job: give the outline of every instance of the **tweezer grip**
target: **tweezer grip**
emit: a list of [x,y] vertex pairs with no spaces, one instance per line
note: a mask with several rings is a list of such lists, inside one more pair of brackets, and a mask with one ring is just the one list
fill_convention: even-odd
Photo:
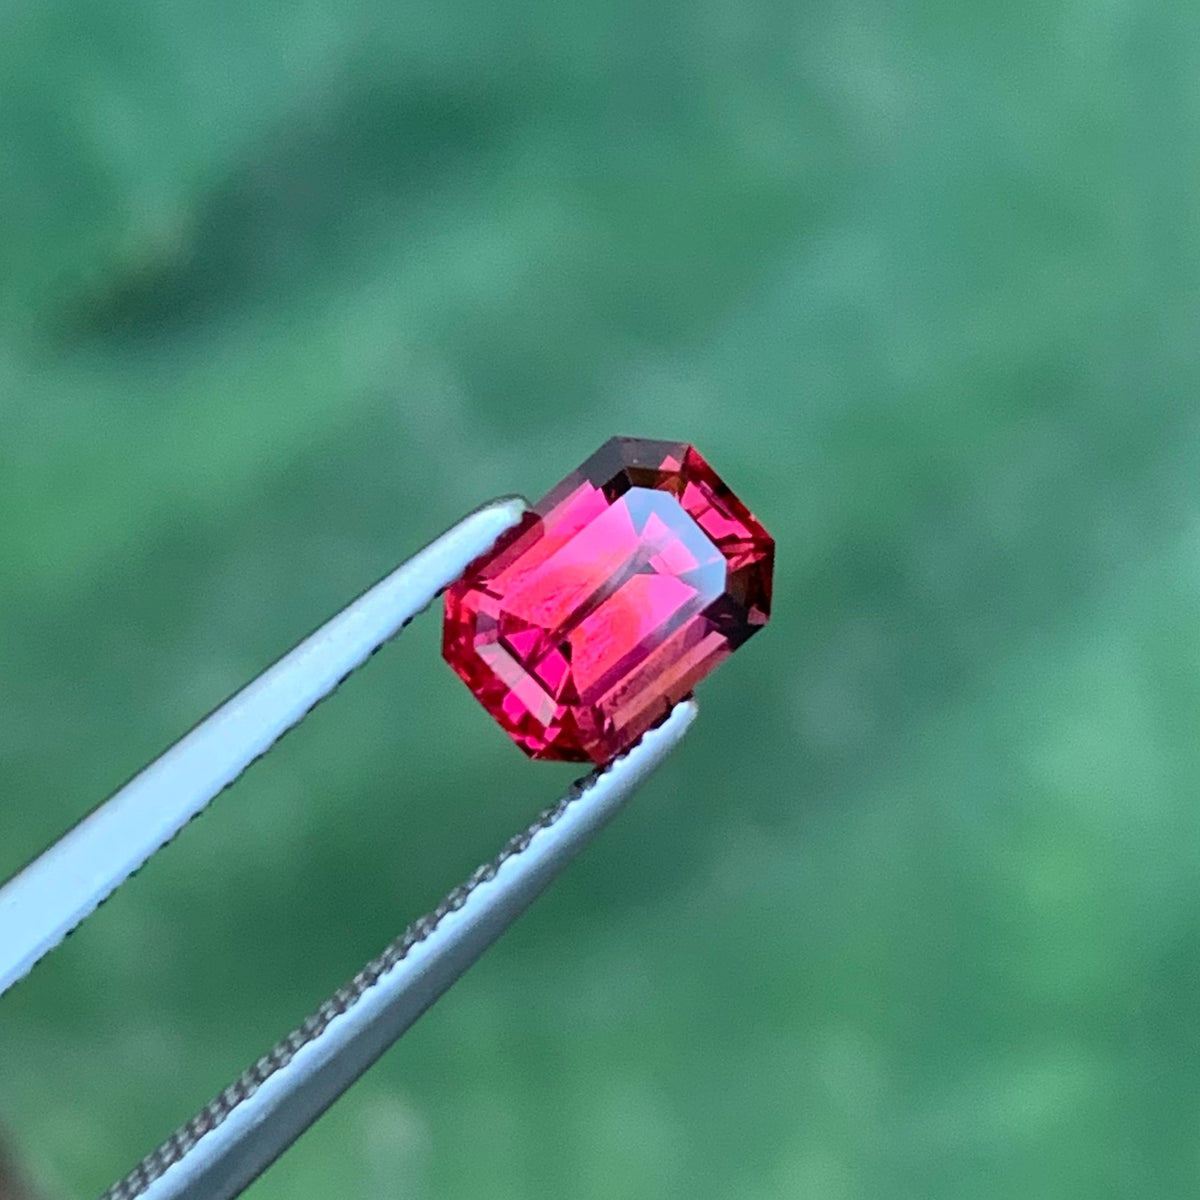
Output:
[[436,908],[412,926],[301,1025],[105,1195],[101,1200],[229,1200],[239,1194],[322,1114],[516,919],[676,746],[696,716],[695,702],[687,699],[623,757],[579,783]]

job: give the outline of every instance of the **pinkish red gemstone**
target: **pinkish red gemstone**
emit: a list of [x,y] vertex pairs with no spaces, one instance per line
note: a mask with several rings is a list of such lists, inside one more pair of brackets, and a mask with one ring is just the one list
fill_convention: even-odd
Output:
[[516,743],[534,758],[605,763],[624,751],[769,618],[775,542],[694,448],[684,443],[618,438],[609,441],[538,503],[488,554],[475,561],[446,593],[443,656]]

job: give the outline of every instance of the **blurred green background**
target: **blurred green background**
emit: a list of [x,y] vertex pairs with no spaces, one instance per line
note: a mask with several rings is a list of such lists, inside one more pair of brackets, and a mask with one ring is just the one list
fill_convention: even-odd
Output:
[[[693,439],[778,538],[773,625],[701,688],[702,726],[685,749],[529,916],[250,1195],[372,1198],[1180,1198],[1200,1185],[1200,408],[1200,13],[1192,0],[1053,0],[1013,5],[885,0],[506,2],[11,0],[0,8],[0,877],[9,874],[233,689],[461,512],[500,492],[537,496],[611,434]],[[0,1120],[48,1200],[98,1193],[556,795],[575,771],[525,762],[438,658],[439,619],[431,613],[348,684],[0,1005]]]

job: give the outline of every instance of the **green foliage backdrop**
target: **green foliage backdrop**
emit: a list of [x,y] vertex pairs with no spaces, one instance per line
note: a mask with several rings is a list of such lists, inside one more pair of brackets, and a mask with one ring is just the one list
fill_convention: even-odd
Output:
[[[702,724],[685,749],[557,888],[251,1194],[259,1200],[341,1197],[1021,1200],[1194,1195],[1200,1170],[1200,488],[1200,13],[1192,0],[1036,0],[1022,4],[813,0],[386,3],[381,0],[10,0],[0,8],[0,877],[27,859],[235,687],[462,511],[500,492],[538,495],[611,433],[694,439],[779,539],[775,621],[701,690]],[[440,661],[430,613],[261,764],[0,1005],[0,1119],[50,1200],[98,1193],[558,793],[571,772],[524,762]]]

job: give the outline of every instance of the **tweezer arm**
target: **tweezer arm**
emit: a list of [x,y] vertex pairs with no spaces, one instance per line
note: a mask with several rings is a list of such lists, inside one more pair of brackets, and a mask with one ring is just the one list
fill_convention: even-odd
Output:
[[579,784],[444,900],[435,911],[413,925],[297,1029],[106,1194],[101,1200],[232,1200],[288,1147],[449,987],[551,882],[679,742],[697,714],[694,701],[686,700],[624,756]]
[[524,514],[525,502],[519,498],[503,498],[470,515],[357,599],[213,713],[0,889],[0,996],[11,987],[216,796],[364,660],[423,608]]

